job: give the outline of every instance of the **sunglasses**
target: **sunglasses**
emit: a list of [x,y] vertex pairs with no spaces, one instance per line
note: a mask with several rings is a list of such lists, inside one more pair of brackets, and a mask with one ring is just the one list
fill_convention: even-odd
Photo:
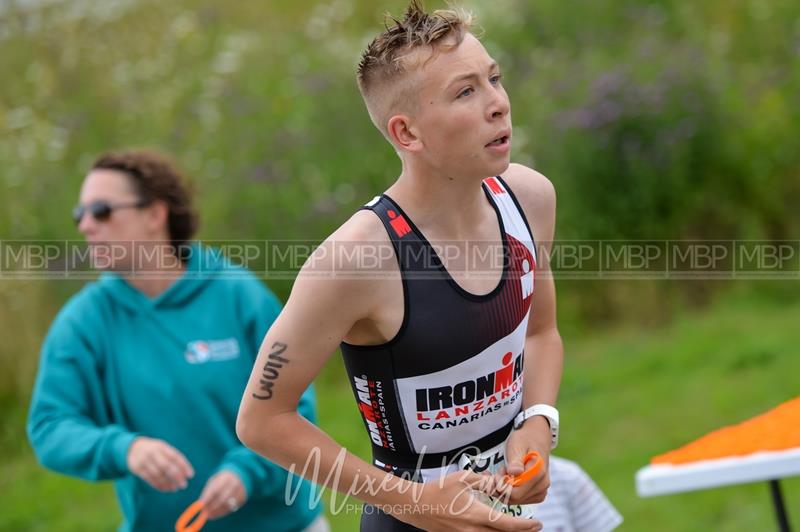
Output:
[[99,200],[86,205],[78,205],[73,208],[72,213],[72,218],[76,225],[80,224],[83,217],[87,213],[93,217],[96,221],[103,222],[108,220],[114,211],[122,209],[133,208],[141,208],[146,206],[151,202],[143,200],[140,200],[134,203],[118,204],[113,204],[103,200]]

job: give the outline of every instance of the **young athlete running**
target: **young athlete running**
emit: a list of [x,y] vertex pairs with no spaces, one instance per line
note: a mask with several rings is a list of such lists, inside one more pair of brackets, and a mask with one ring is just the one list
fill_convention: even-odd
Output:
[[[300,272],[287,305],[266,336],[243,399],[236,432],[247,446],[283,466],[301,468],[313,452],[320,471],[307,470],[306,477],[366,501],[361,530],[539,530],[542,524],[512,505],[505,516],[473,498],[473,489],[491,494],[506,493],[510,505],[542,502],[550,482],[546,466],[535,478],[513,489],[506,483],[485,483],[488,477],[458,469],[464,458],[478,452],[503,457],[509,474],[522,474],[524,455],[536,450],[546,462],[557,437],[558,414],[554,407],[560,382],[563,348],[556,324],[555,292],[545,253],[554,233],[555,193],[547,178],[523,165],[509,164],[512,133],[510,107],[498,66],[470,30],[473,17],[456,9],[426,13],[414,0],[401,21],[395,21],[369,45],[358,68],[358,84],[373,122],[397,151],[403,168],[396,182],[347,221],[322,244]],[[373,448],[373,465],[343,451],[340,445],[297,413],[297,400],[339,345]]]

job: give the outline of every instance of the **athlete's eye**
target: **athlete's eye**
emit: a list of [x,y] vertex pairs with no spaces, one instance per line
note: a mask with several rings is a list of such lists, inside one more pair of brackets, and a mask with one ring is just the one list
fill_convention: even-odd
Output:
[[494,75],[490,77],[490,82],[494,85],[501,83],[502,75],[498,73],[499,74]]
[[457,98],[461,98],[467,96],[473,92],[475,91],[472,87],[468,87],[463,90],[458,94]]

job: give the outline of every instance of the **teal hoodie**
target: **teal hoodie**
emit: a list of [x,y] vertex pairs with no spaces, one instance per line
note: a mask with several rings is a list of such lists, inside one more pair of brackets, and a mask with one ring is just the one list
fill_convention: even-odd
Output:
[[[198,498],[208,478],[222,469],[233,471],[241,478],[249,495],[246,504],[236,512],[207,524],[204,530],[267,531],[300,531],[317,516],[321,508],[309,504],[311,487],[305,480],[292,507],[284,503],[288,473],[244,447],[235,436],[235,422],[240,401],[262,339],[281,309],[277,299],[250,271],[230,265],[215,249],[193,246],[186,273],[157,298],[149,298],[116,275],[106,273],[71,298],[54,321],[44,343],[28,421],[28,435],[39,462],[52,470],[90,480],[113,480],[125,520],[120,530],[172,530],[181,511]],[[159,492],[128,471],[125,458],[132,440],[139,435],[165,440],[185,455],[196,471],[187,488],[173,493]],[[300,401],[299,412],[315,423],[314,392],[310,387]],[[293,476],[291,488],[295,489],[299,480]]]

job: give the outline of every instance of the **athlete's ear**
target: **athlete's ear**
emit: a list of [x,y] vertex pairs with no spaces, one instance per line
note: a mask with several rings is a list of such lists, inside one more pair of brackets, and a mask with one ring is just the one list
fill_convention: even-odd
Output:
[[416,130],[411,123],[411,119],[405,115],[394,115],[389,120],[387,126],[387,131],[390,139],[397,149],[404,151],[413,152],[420,151],[423,146],[422,142],[418,135]]

